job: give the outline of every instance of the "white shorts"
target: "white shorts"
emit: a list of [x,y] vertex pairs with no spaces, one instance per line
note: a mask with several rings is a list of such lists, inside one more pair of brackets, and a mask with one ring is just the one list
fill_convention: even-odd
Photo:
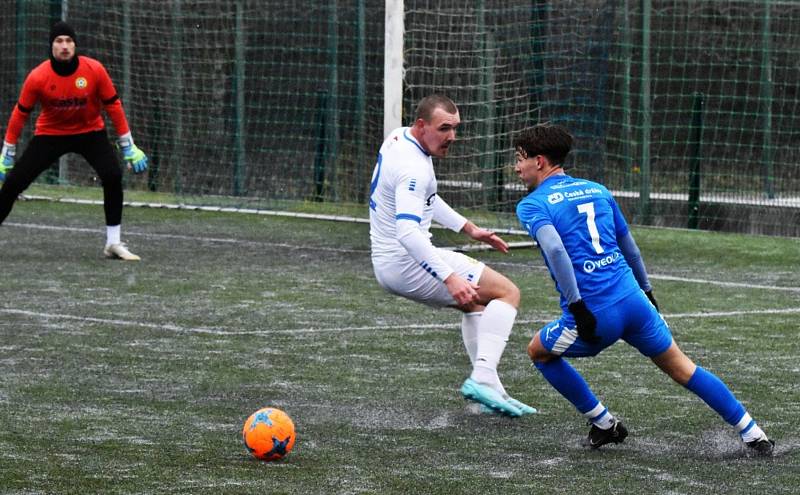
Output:
[[[422,303],[435,307],[442,307],[458,305],[443,282],[433,276],[411,257],[407,255],[387,263],[373,260],[373,267],[377,281],[388,292]],[[461,253],[436,248],[439,255],[453,270],[457,274],[471,282],[478,283],[485,264]]]

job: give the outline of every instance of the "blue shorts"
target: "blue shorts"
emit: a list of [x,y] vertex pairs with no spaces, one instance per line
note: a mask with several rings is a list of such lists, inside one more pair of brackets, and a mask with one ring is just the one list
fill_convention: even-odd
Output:
[[598,355],[603,349],[622,339],[648,357],[654,357],[666,351],[672,343],[672,336],[667,324],[642,291],[638,291],[601,310],[593,312],[597,322],[596,334],[602,339],[598,344],[589,344],[578,337],[572,313],[564,313],[562,317],[542,327],[540,331],[540,340],[544,347],[553,354],[568,357],[582,357]]

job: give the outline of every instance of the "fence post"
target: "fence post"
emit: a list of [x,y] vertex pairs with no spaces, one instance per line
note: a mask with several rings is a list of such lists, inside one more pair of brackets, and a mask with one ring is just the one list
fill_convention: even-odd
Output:
[[327,91],[322,90],[317,92],[317,115],[318,135],[317,150],[314,165],[314,202],[322,202],[324,199],[324,188],[326,171],[327,149],[326,143],[327,139],[327,122],[328,114],[327,110],[328,102],[328,96]]
[[697,229],[699,222],[700,186],[700,169],[702,149],[702,133],[703,121],[702,117],[704,101],[704,97],[702,93],[695,93],[691,117],[690,139],[689,144],[690,150],[690,158],[688,206],[688,229]]
[[172,101],[165,101],[165,107],[161,110],[165,122],[170,121],[173,129],[171,147],[172,151],[171,160],[174,165],[174,191],[177,195],[183,193],[182,165],[184,161],[184,125],[183,112],[179,111],[170,113],[168,109],[170,103],[176,108],[184,108],[184,82],[182,41],[183,37],[182,24],[183,20],[182,9],[182,0],[171,0],[171,33],[169,55],[169,59],[171,71],[171,80],[167,96]]
[[358,183],[356,201],[360,204],[366,203],[366,187],[371,179],[365,175],[366,159],[365,142],[366,120],[366,13],[365,0],[357,0],[357,26],[356,87],[355,116],[356,170],[355,179]]
[[[47,183],[64,184],[68,184],[68,159],[66,155],[62,155],[58,160],[58,171],[48,170],[44,177]],[[67,21],[68,9],[68,0],[50,0],[50,25],[58,21]]]
[[650,213],[651,207],[650,198],[651,176],[650,150],[651,142],[651,79],[650,68],[651,4],[651,0],[641,0],[642,10],[642,16],[641,79],[641,92],[640,105],[642,126],[641,130],[640,197],[640,222],[647,225],[650,221]]
[[772,200],[775,196],[774,183],[772,132],[772,120],[773,88],[771,54],[771,0],[764,0],[765,12],[762,21],[761,72],[760,91],[761,103],[763,110],[763,123],[762,164],[764,171],[764,189],[766,197]]
[[338,54],[339,43],[338,32],[339,23],[338,18],[339,12],[337,0],[329,0],[328,23],[328,57],[330,68],[328,86],[328,107],[330,132],[328,133],[329,143],[327,154],[329,163],[326,165],[328,181],[328,195],[334,201],[338,200],[337,175],[337,163],[339,151],[339,77]]
[[240,0],[235,3],[235,48],[234,83],[234,100],[235,104],[234,113],[235,117],[234,128],[234,163],[232,191],[234,196],[242,196],[245,192],[246,165],[245,136],[246,129],[245,125],[246,115],[245,111],[246,53],[246,45],[244,19],[244,3]]
[[494,99],[495,81],[495,46],[492,32],[487,29],[485,1],[481,0],[475,3],[478,11],[477,19],[478,49],[481,58],[479,99],[483,104],[478,117],[481,120],[478,127],[483,135],[479,149],[478,165],[483,186],[483,204],[491,205],[496,202],[496,191],[494,185],[494,156],[496,147],[494,123],[496,119]]

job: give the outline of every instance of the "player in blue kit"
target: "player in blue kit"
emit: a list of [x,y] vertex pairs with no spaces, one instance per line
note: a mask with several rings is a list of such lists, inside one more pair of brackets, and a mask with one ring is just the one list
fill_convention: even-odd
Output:
[[530,193],[517,204],[517,215],[525,230],[537,241],[560,296],[562,316],[539,330],[528,345],[528,354],[545,379],[593,424],[584,445],[595,449],[608,443],[622,443],[628,434],[626,429],[595,396],[584,379],[564,358],[594,356],[620,339],[635,347],[674,380],[696,394],[739,433],[744,443],[757,454],[771,456],[775,446],[727,387],[717,376],[697,365],[679,349],[659,311],[640,252],[614,199],[604,185],[566,175],[562,166],[572,147],[573,138],[565,128],[557,125],[541,124],[525,130],[515,138],[516,162],[515,171]]

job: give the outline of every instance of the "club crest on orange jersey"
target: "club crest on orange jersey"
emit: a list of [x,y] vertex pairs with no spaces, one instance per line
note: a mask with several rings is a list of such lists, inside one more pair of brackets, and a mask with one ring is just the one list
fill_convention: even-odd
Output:
[[78,77],[75,81],[75,87],[79,89],[84,89],[87,87],[88,83],[85,77]]

